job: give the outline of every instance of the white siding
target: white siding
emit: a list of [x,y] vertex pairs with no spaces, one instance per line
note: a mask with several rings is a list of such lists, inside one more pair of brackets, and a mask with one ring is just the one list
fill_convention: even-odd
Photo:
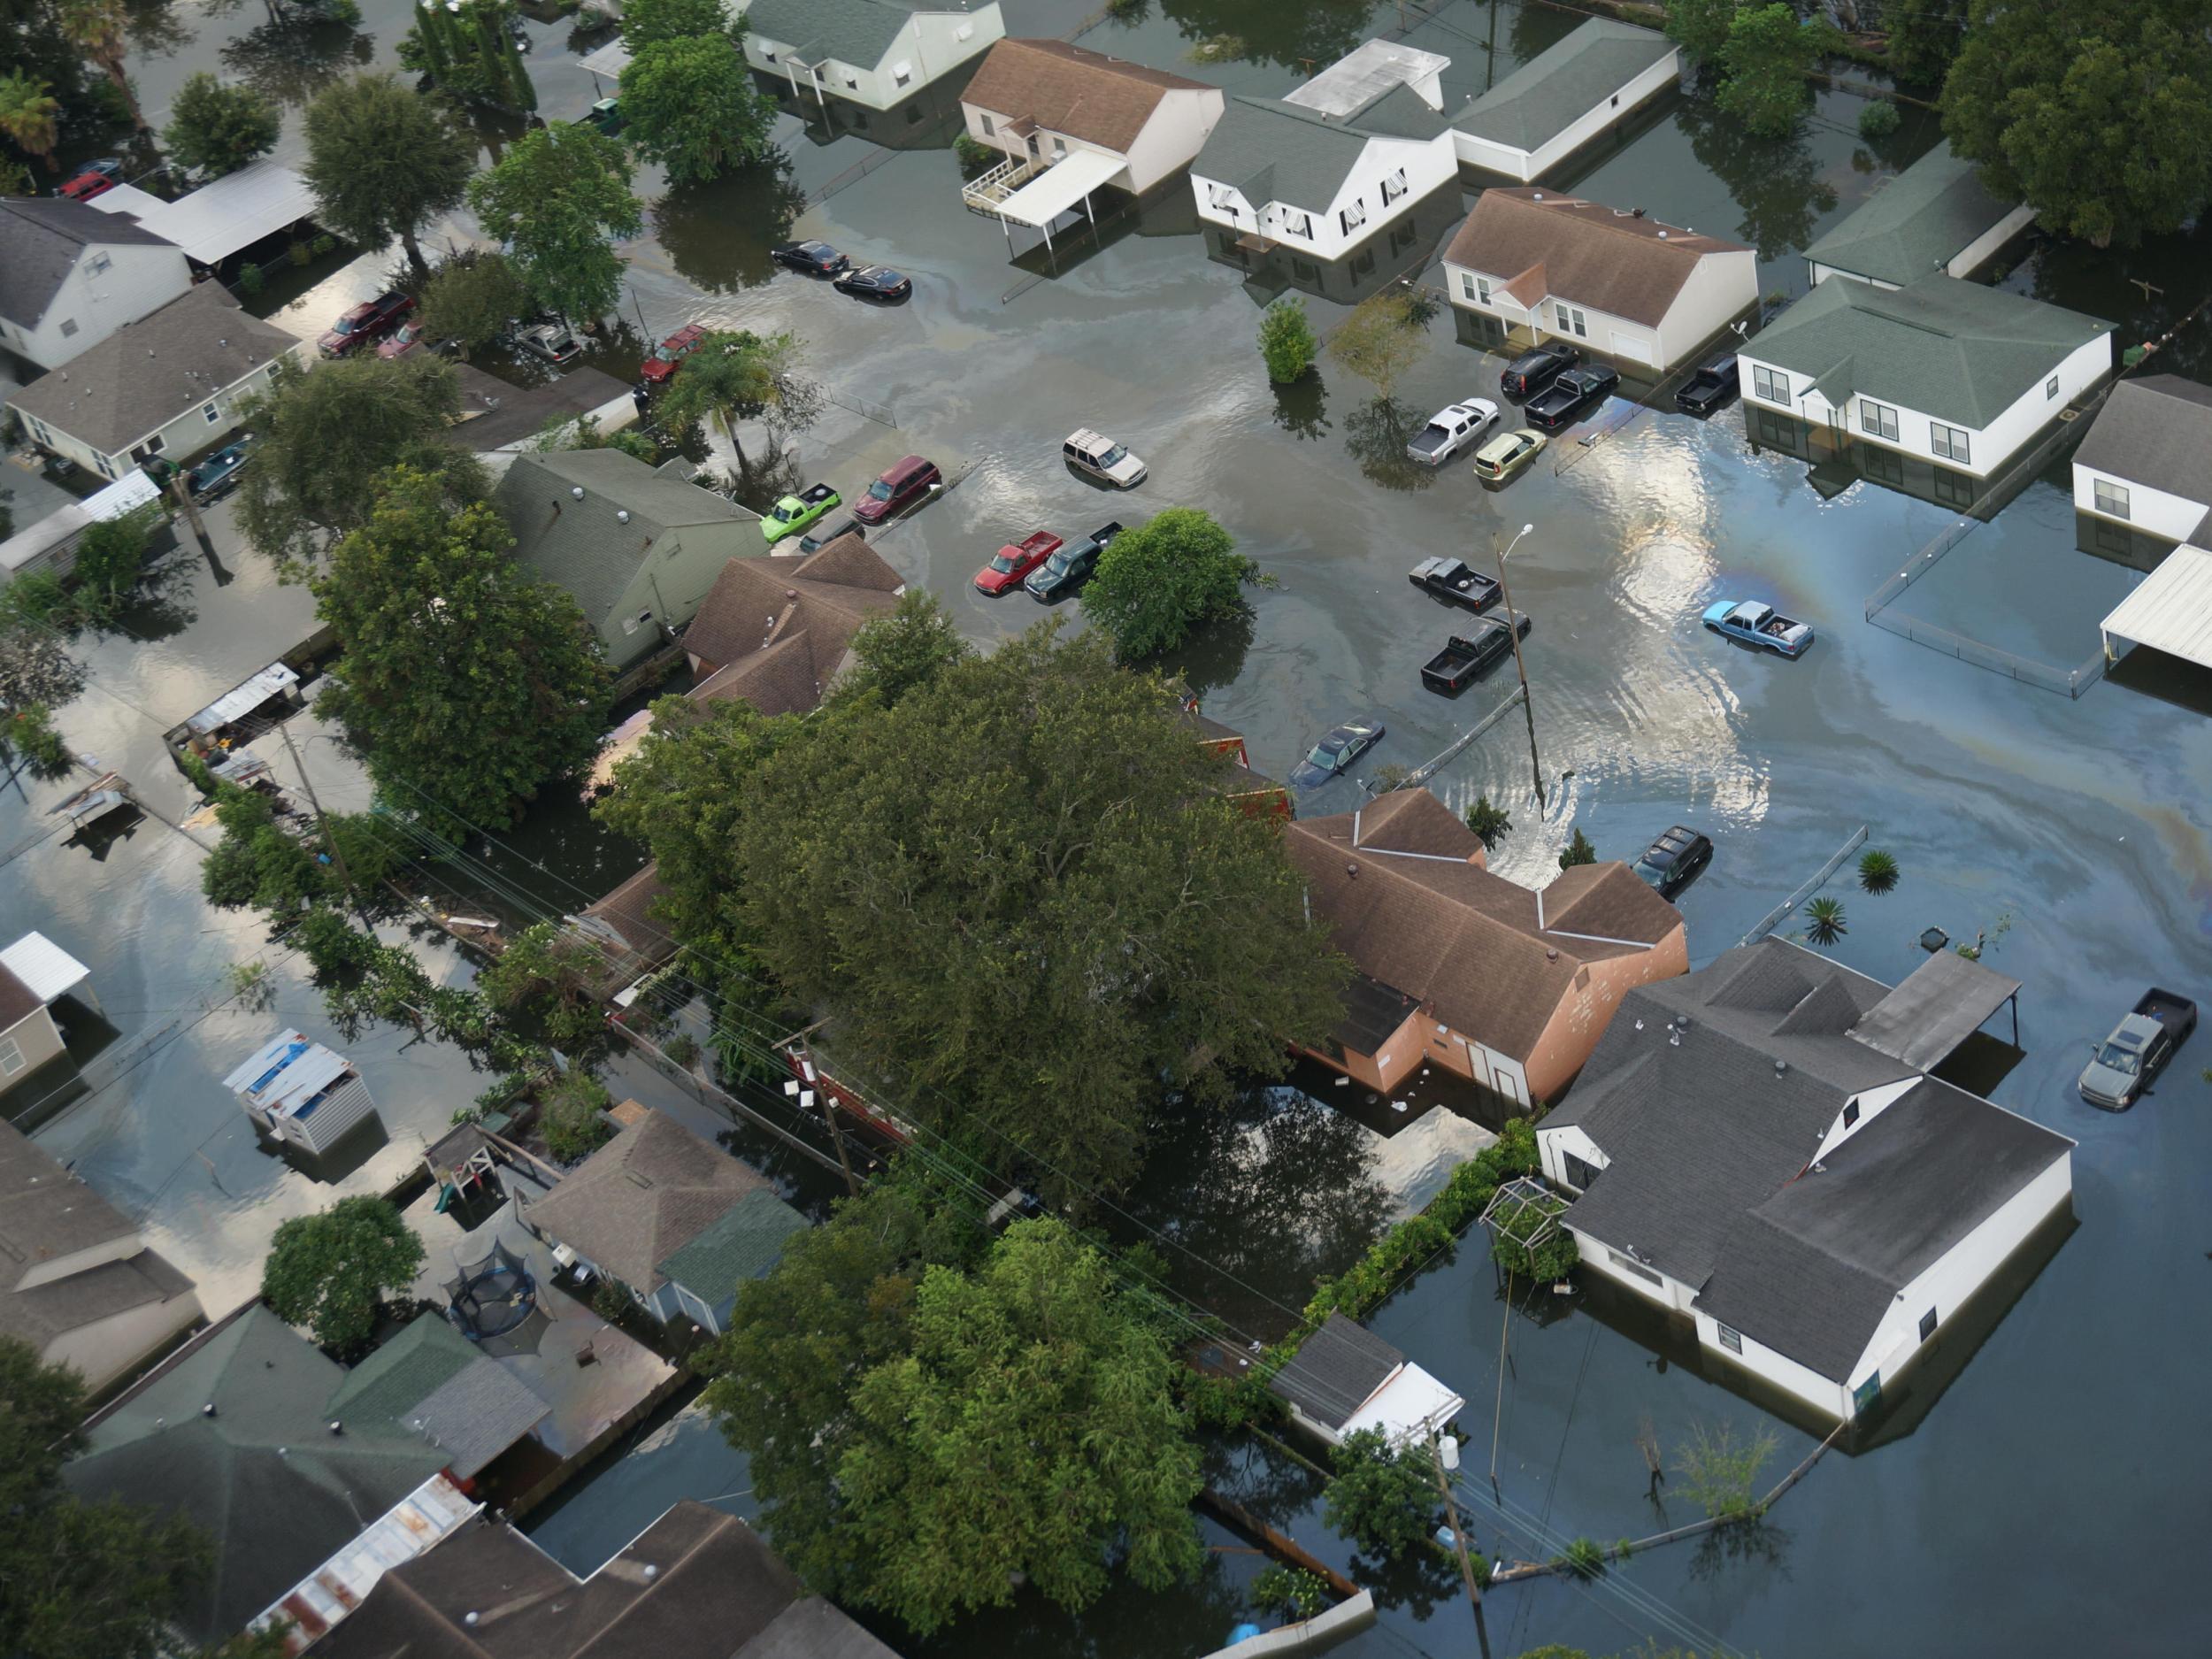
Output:
[[1850,1416],[1850,1397],[1847,1388],[1760,1343],[1748,1334],[1739,1333],[1741,1352],[1728,1348],[1720,1339],[1718,1323],[1709,1315],[1700,1312],[1694,1314],[1699,1342],[1705,1350],[1838,1418]]
[[1555,137],[1532,153],[1455,132],[1457,157],[1469,165],[1505,174],[1523,183],[1537,180],[1544,173],[1679,79],[1678,52],[1673,52],[1597,104]]
[[1571,1210],[1566,1218],[1566,1230],[1576,1239],[1583,1268],[1595,1272],[1669,1310],[1688,1312],[1695,1295],[1694,1288],[1655,1270],[1617,1259],[1620,1255],[1604,1242],[1573,1228]]
[[[1917,1074],[1852,1096],[1831,1125],[1810,1162],[1818,1163],[1844,1141],[1865,1127],[1880,1111],[1910,1091],[1921,1079]],[[1855,1116],[1850,1115],[1853,1105],[1858,1109]]]
[[182,251],[173,246],[96,244],[86,247],[34,328],[26,319],[11,319],[0,324],[0,338],[12,350],[45,370],[55,369],[186,293],[192,285],[189,269]]
[[2024,204],[2014,210],[1988,231],[1970,243],[1947,262],[1945,267],[1947,275],[1962,279],[1997,253],[2006,243],[2026,228],[2035,219],[2036,212],[2032,207]]
[[[111,453],[104,453],[48,423],[22,416],[39,446],[112,479],[125,477],[139,465],[131,451],[154,439],[161,440],[157,454],[175,461],[220,442],[243,423],[243,405],[253,397],[266,394],[275,365],[265,363],[204,403],[193,404],[158,426]],[[305,342],[288,352],[298,366],[312,369],[318,359]],[[204,411],[211,404],[216,413],[211,421]]]
[[[1191,181],[1199,218],[1205,222],[1243,232],[1254,231],[1268,240],[1326,261],[1338,259],[1413,209],[1414,205],[1454,180],[1457,171],[1448,134],[1425,142],[1371,137],[1356,166],[1333,201],[1326,204],[1251,203],[1237,189],[1193,172]],[[1384,207],[1382,184],[1402,170],[1408,188]],[[1348,234],[1340,215],[1354,201],[1363,206],[1365,219]],[[1225,207],[1215,206],[1217,193],[1226,198]]]
[[1609,1166],[1609,1159],[1579,1125],[1571,1124],[1548,1130],[1540,1124],[1538,1133],[1541,1165],[1544,1176],[1556,1187],[1573,1191],[1582,1190],[1567,1175],[1566,1158],[1571,1155],[1599,1171]]
[[96,1393],[156,1353],[203,1315],[196,1293],[188,1290],[165,1302],[150,1302],[60,1334],[49,1344],[42,1356],[47,1363],[71,1365],[82,1375],[87,1390]]
[[753,69],[784,79],[796,95],[821,103],[838,98],[879,111],[891,109],[987,49],[1005,34],[998,3],[993,1],[969,12],[941,11],[915,12],[878,64],[857,65],[828,58],[802,70],[790,62],[791,43],[749,33],[744,46],[745,59]]
[[[1571,293],[1548,296],[1531,311],[1503,293],[1504,284],[1514,273],[1487,273],[1447,262],[1447,292],[1453,305],[1493,316],[1509,325],[1528,326],[1542,336],[1561,338],[1595,351],[1649,364],[1663,372],[1694,357],[1728,322],[1749,310],[1758,300],[1755,254],[1743,251],[1703,257],[1656,327],[1580,303]],[[1561,301],[1582,310],[1589,327],[1586,336],[1558,326],[1554,307]],[[1467,290],[1470,280],[1487,280],[1493,296],[1487,306]]]
[[1129,189],[1140,195],[1190,164],[1223,114],[1225,95],[1216,88],[1200,90],[1168,90],[1127,151]]
[[1660,352],[1655,366],[1668,371],[1696,356],[1720,330],[1756,306],[1759,297],[1755,251],[1747,249],[1740,251],[1705,254],[1662,319],[1658,328]]
[[[2185,541],[2208,511],[2212,510],[2212,503],[2191,501],[2131,480],[2122,475],[2089,469],[2078,461],[2072,466],[2074,503],[2078,511],[2107,518],[2117,518],[2097,506],[2095,486],[2099,480],[2126,490],[2127,514],[2120,520],[2148,534],[2177,541]],[[2212,472],[2205,480],[2205,493],[2212,495]]]

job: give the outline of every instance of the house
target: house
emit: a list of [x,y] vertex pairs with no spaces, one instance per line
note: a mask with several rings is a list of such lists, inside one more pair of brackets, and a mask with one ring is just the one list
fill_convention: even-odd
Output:
[[225,439],[243,422],[245,403],[269,392],[278,363],[288,360],[305,369],[314,362],[309,343],[242,311],[218,283],[204,283],[132,323],[12,396],[9,402],[39,447],[115,480],[157,454],[179,462]]
[[1191,164],[1224,114],[1221,89],[1056,40],[1008,38],[995,43],[961,96],[967,135],[1010,157],[963,188],[967,205],[1006,220],[1044,228],[1107,186],[1140,196]]
[[279,1143],[294,1145],[311,1154],[326,1152],[357,1125],[374,1117],[376,1109],[365,1080],[349,1061],[294,1030],[284,1031],[266,1042],[225,1079],[224,1086],[237,1095],[244,1110],[260,1130]]
[[1947,950],[1893,988],[1796,945],[1770,939],[1733,949],[1688,977],[1636,987],[1622,1002],[1570,1099],[1537,1125],[1545,1176],[1577,1196],[1562,1218],[1589,1270],[1694,1322],[1701,1348],[1836,1419],[1864,1413],[2039,1225],[2070,1202],[2071,1141],[1930,1074],[2018,990],[2018,984]]
[[2072,457],[2075,510],[2171,542],[2212,543],[2212,387],[2168,373],[2122,380],[2116,385]]
[[425,1311],[346,1373],[328,1398],[323,1415],[341,1431],[404,1432],[424,1438],[447,1459],[442,1473],[466,1492],[486,1468],[534,1432],[549,1414],[551,1407],[480,1349],[442,1313]]
[[1795,448],[1776,412],[1828,433],[1828,442],[1939,464],[1941,470],[1978,480],[1992,478],[2072,403],[2112,371],[2111,324],[2002,290],[1936,274],[1892,290],[1862,281],[1824,281],[1743,344],[1738,356],[1747,426],[1755,440]]
[[55,369],[184,295],[193,284],[183,252],[165,238],[124,219],[98,212],[89,205],[63,197],[0,196],[0,344],[42,372]]
[[1288,1405],[1292,1419],[1333,1447],[1352,1432],[1379,1429],[1395,1442],[1410,1442],[1422,1449],[1448,1426],[1466,1402],[1391,1345],[1340,1313],[1333,1311],[1268,1381],[1268,1389]]
[[434,1475],[370,1525],[254,1620],[252,1629],[283,1621],[283,1651],[288,1659],[302,1653],[363,1602],[384,1573],[434,1548],[482,1509],[444,1474]]
[[658,873],[657,863],[651,863],[585,909],[565,918],[570,930],[596,947],[605,962],[593,988],[602,1000],[615,1000],[627,1006],[629,989],[676,954],[678,943],[665,926],[654,918],[656,903],[667,890]]
[[1678,48],[1658,32],[1604,19],[1593,19],[1494,86],[1453,118],[1458,157],[1464,164],[1526,183],[1539,180],[1563,160],[1679,80]]
[[2001,202],[1979,182],[1975,166],[1947,145],[1932,151],[1894,177],[1805,251],[1815,284],[1839,274],[1893,290],[1937,273],[1962,280],[1987,261],[2035,219],[2032,207]]
[[1190,168],[1199,219],[1226,229],[1229,244],[1246,238],[1254,251],[1268,252],[1279,245],[1333,261],[1409,211],[1415,203],[1456,181],[1453,134],[1442,112],[1439,78],[1448,58],[1372,40],[1284,98],[1233,96]]
[[739,554],[764,555],[757,514],[614,449],[516,454],[494,494],[516,540],[514,556],[526,569],[570,592],[598,634],[609,661],[619,673],[658,649],[668,635],[688,622],[727,561]]
[[1245,739],[1237,730],[1201,713],[1195,697],[1187,697],[1179,712],[1202,749],[1219,757],[1224,764],[1219,787],[1222,793],[1248,816],[1290,818],[1294,814],[1287,792],[1280,783],[1251,767]]
[[33,931],[0,951],[0,1096],[32,1078],[45,1064],[66,1056],[64,1036],[51,1012],[52,1004],[70,995],[98,1010],[98,1002],[89,987],[89,970],[40,933]]
[[880,111],[892,109],[937,81],[946,78],[1005,36],[997,0],[967,10],[899,4],[896,0],[754,0],[745,11],[744,57],[756,72],[786,80],[794,92],[825,106],[833,97]]
[[0,1122],[0,1333],[28,1343],[45,1364],[66,1365],[77,1371],[90,1394],[104,1390],[203,1317],[193,1281],[143,1243],[137,1227],[12,1125]]
[[564,1263],[618,1282],[651,1315],[665,1323],[683,1315],[713,1335],[723,1331],[741,1281],[764,1274],[779,1258],[786,1238],[808,1225],[804,1217],[780,1199],[767,1179],[658,1110],[643,1110],[543,1197],[524,1204],[521,1217]]
[[209,1536],[211,1568],[190,1586],[177,1621],[191,1644],[216,1642],[238,1631],[362,1532],[368,1520],[389,1511],[444,1468],[446,1455],[410,1429],[364,1421],[333,1429],[325,1407],[345,1377],[338,1365],[257,1302],[209,1328],[88,1420],[84,1452],[64,1465],[63,1479],[76,1494],[89,1501],[114,1499],[182,1516]]
[[1332,924],[1333,941],[1358,968],[1333,1046],[1313,1057],[1385,1093],[1420,1065],[1437,1064],[1521,1106],[1555,1099],[1582,1067],[1622,997],[1633,987],[1687,971],[1686,933],[1680,915],[1623,864],[1607,862],[1563,870],[1547,888],[1533,892],[1487,872],[1482,844],[1459,818],[1425,788],[1391,791],[1354,812],[1286,824],[1286,851],[1304,880],[1312,913]]
[[430,1548],[380,1573],[365,1594],[303,1650],[313,1659],[897,1659],[894,1653],[833,1604],[804,1592],[796,1577],[745,1522],[687,1499],[674,1505],[596,1571],[580,1579],[512,1526],[475,1516]]
[[683,635],[682,644],[696,681],[689,696],[700,703],[740,696],[764,715],[806,711],[817,708],[828,686],[850,660],[850,641],[866,621],[892,609],[905,582],[857,534],[846,534],[795,563],[733,557],[725,564]]
[[1731,321],[1755,309],[1759,297],[1755,251],[1747,246],[1667,225],[1643,214],[1545,189],[1498,188],[1486,190],[1444,254],[1448,290],[1453,305],[1494,321],[1507,340],[1530,344],[1555,336],[1595,352],[1667,372],[1692,359]]

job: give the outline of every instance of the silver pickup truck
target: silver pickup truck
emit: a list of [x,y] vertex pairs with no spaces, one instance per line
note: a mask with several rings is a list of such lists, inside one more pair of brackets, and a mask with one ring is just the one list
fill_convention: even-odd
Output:
[[2197,1006],[2190,1000],[2153,987],[2101,1043],[2092,1044],[2092,1060],[2078,1079],[2078,1087],[2085,1102],[2107,1110],[2120,1111],[2132,1106],[2194,1028],[2197,1021]]

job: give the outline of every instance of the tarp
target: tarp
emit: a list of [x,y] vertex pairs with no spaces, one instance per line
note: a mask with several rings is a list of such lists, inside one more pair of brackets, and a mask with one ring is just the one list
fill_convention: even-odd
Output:
[[2212,551],[2185,544],[2177,547],[2101,624],[2108,655],[2113,637],[2148,646],[2204,666],[2212,667]]
[[211,267],[230,255],[314,214],[317,206],[312,190],[298,171],[263,159],[139,217],[140,227],[176,244],[194,261]]
[[88,979],[90,970],[41,933],[33,931],[0,951],[0,964],[44,1003],[50,1003]]
[[1078,150],[1052,165],[995,206],[993,211],[1004,219],[1037,228],[1043,227],[1128,166],[1124,158],[1091,150]]
[[1860,1018],[1849,1034],[1877,1051],[1924,1071],[1941,1063],[2022,987],[2020,981],[1998,973],[1949,950],[1936,952]]

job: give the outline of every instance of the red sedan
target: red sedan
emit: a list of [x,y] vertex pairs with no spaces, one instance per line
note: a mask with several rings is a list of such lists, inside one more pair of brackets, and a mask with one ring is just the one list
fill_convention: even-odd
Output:
[[361,346],[381,338],[397,326],[415,308],[415,301],[403,291],[392,290],[355,306],[343,314],[319,340],[319,349],[325,357],[346,356]]
[[703,326],[694,324],[679,330],[664,340],[643,363],[640,372],[641,380],[649,386],[658,386],[672,377],[682,361],[697,349],[708,332]]
[[1064,539],[1049,532],[1038,531],[1026,537],[1020,543],[1003,546],[995,557],[975,576],[975,586],[980,592],[995,596],[1020,588],[1025,579],[1062,547]]

